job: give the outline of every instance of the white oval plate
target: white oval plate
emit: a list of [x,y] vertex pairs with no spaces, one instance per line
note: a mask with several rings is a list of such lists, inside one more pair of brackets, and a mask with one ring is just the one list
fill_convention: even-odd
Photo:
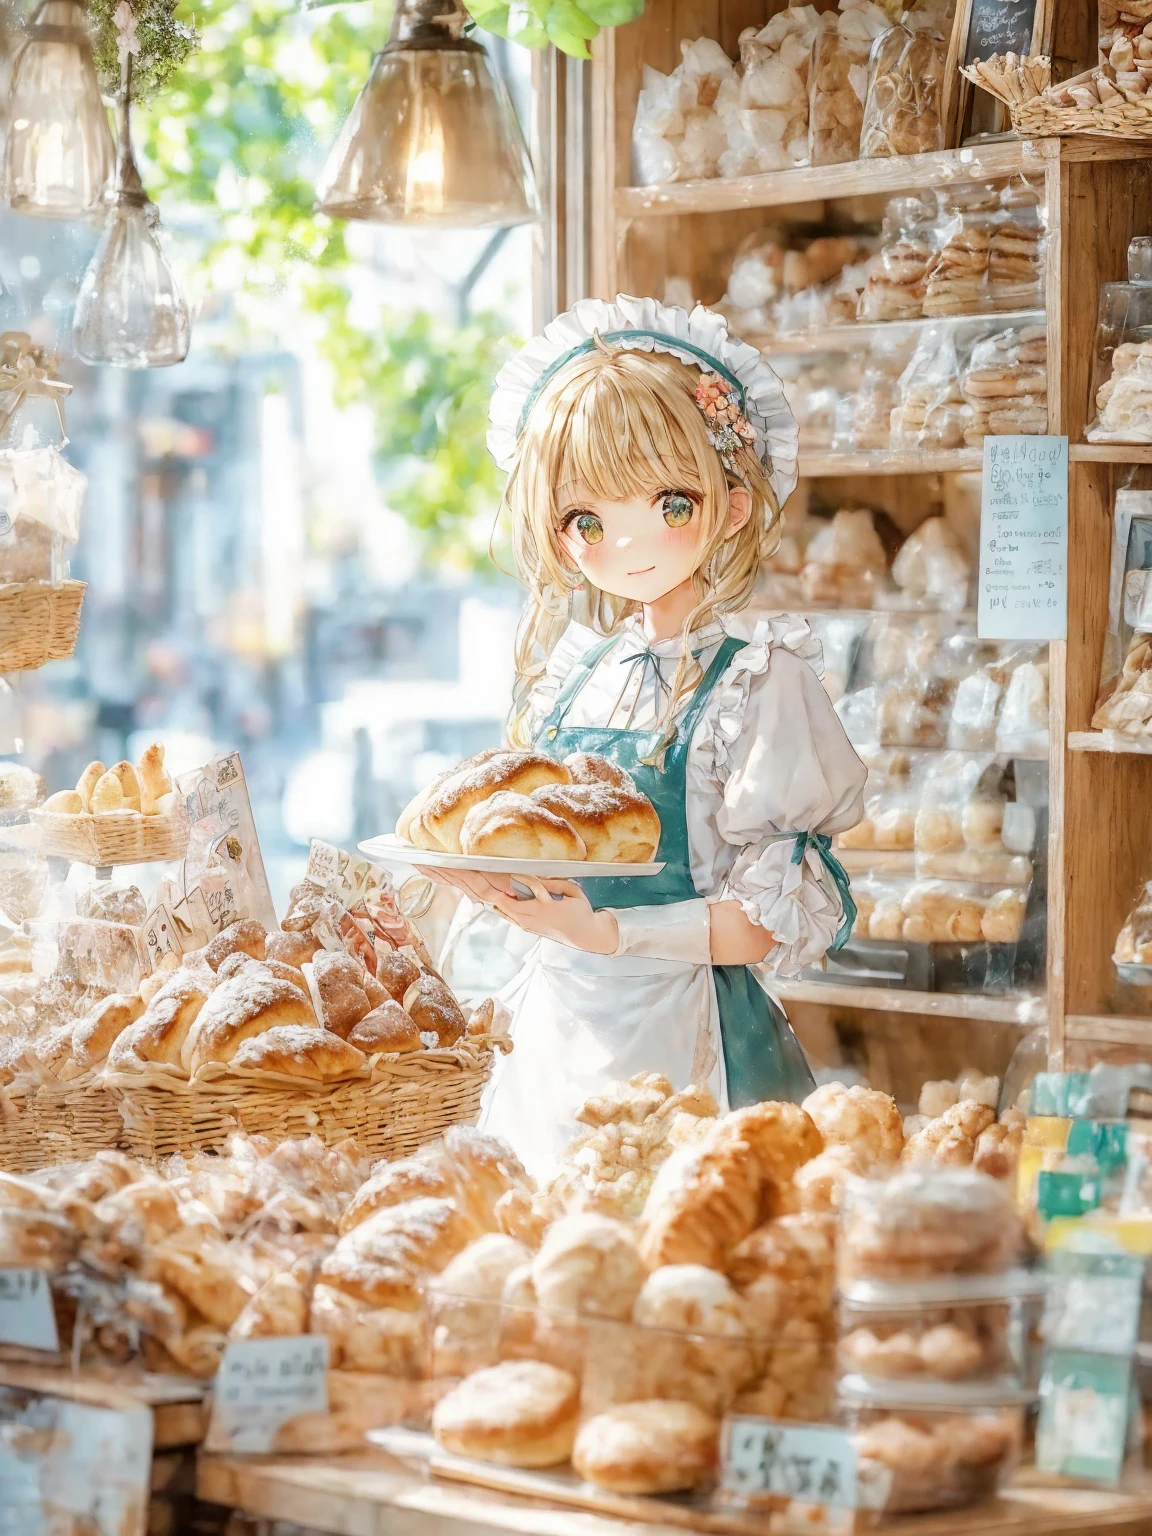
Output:
[[665,868],[664,862],[624,863],[597,861],[515,859],[436,852],[420,849],[392,834],[362,841],[358,846],[359,852],[381,864],[467,870],[489,874],[530,875],[538,878],[649,877],[657,874]]

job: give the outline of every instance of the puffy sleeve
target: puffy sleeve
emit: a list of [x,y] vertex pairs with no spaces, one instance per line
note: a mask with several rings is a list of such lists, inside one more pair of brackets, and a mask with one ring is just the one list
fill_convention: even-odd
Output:
[[820,650],[803,619],[771,620],[758,623],[750,643],[737,655],[719,687],[712,742],[699,745],[715,754],[711,778],[722,795],[715,822],[721,840],[740,849],[717,899],[738,899],[749,918],[777,937],[765,963],[782,975],[793,975],[823,957],[843,922],[842,900],[816,849],[810,846],[794,864],[795,839],[776,835],[804,832],[831,834],[854,826],[862,816],[866,770],[853,749],[820,682]]

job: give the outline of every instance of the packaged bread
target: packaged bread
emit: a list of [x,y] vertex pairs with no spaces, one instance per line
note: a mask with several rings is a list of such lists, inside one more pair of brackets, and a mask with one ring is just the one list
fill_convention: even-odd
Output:
[[897,403],[891,414],[891,446],[895,451],[933,453],[962,447],[972,413],[960,390],[959,367],[954,328],[928,326],[922,332],[913,355],[899,381]]
[[923,1280],[942,1275],[993,1273],[1011,1268],[1018,1256],[1022,1237],[1020,1221],[1010,1192],[994,1179],[968,1168],[908,1167],[885,1181],[860,1181],[845,1190],[838,1257],[841,1285],[861,1280]]
[[846,452],[887,450],[890,446],[892,413],[898,402],[900,378],[912,355],[916,341],[909,330],[904,333],[879,337],[870,347],[857,389],[844,395],[837,410],[834,450]]
[[873,43],[890,25],[884,11],[869,0],[839,0],[839,13],[823,12],[813,48],[809,82],[809,161],[814,165],[834,164],[852,160],[858,157],[868,79],[868,60]]
[[1145,235],[1131,240],[1127,254],[1127,281],[1101,284],[1092,387],[1096,414],[1087,431],[1088,441],[1152,442],[1152,386],[1152,343],[1148,340],[1152,307],[1152,241]]
[[921,605],[940,610],[960,610],[967,606],[972,567],[961,540],[943,516],[934,516],[925,519],[908,537],[894,559],[892,567],[892,579],[908,598]]
[[965,439],[971,446],[981,443],[985,435],[1037,435],[1047,431],[1047,338],[1044,326],[1001,331],[976,343],[960,375],[961,393],[975,414],[965,430]]
[[879,36],[872,47],[868,65],[868,83],[860,141],[859,159],[884,158],[939,150],[945,148],[941,111],[941,90],[945,69],[946,42],[934,28],[932,17],[920,18],[912,11],[901,25],[893,26]]
[[790,168],[807,162],[808,83],[811,48],[818,21],[813,7],[792,5],[770,19],[762,29],[746,28],[739,37],[740,52],[738,106],[723,118],[728,144],[719,160],[719,174],[731,177]]
[[[1113,961],[1119,967],[1131,968],[1140,967],[1152,967],[1152,883],[1145,886],[1132,910],[1118,933],[1113,950]],[[1129,971],[1129,978],[1143,983],[1144,979],[1137,971]],[[1152,968],[1148,977],[1152,981]]]
[[59,587],[68,577],[71,552],[79,538],[80,516],[88,480],[66,461],[56,446],[0,451],[0,583],[42,583]]
[[888,562],[885,548],[876,529],[873,514],[866,509],[839,509],[809,542],[800,574],[800,589],[804,601],[848,608],[870,608],[876,591],[886,575]]
[[866,1299],[856,1294],[863,1288],[857,1287],[841,1299],[839,1356],[842,1370],[885,1381],[940,1382],[973,1382],[1023,1374],[1027,1365],[1013,1335],[1014,1305],[1011,1299],[958,1298],[951,1302],[884,1299],[884,1286],[872,1285]]
[[891,200],[886,207],[882,228],[880,249],[869,261],[865,286],[860,300],[859,319],[867,322],[916,319],[922,315],[926,280],[935,245],[934,210],[918,197],[903,196]]
[[937,191],[940,235],[926,275],[923,310],[924,316],[948,316],[978,313],[992,307],[989,267],[999,194],[992,188],[974,186],[966,189],[941,188]]

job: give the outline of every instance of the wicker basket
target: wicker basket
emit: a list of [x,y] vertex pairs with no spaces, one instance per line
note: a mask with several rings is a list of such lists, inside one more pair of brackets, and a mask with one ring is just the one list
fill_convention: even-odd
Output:
[[124,1145],[124,1128],[116,1099],[93,1079],[82,1083],[46,1083],[22,1093],[0,1092],[0,1170],[11,1173],[26,1173],[54,1165],[88,1158],[100,1151]]
[[315,1134],[330,1146],[352,1137],[373,1158],[393,1158],[410,1154],[452,1125],[474,1123],[497,1050],[507,1051],[512,1045],[504,1036],[462,1040],[457,1047],[378,1059],[371,1077],[334,1085],[310,1085],[266,1074],[243,1079],[226,1073],[194,1082],[158,1074],[138,1084],[125,1074],[106,1079],[109,1095],[117,1101],[122,1122],[120,1144],[141,1159],[153,1161],[177,1152],[224,1149],[237,1130],[282,1140]]
[[1045,94],[1022,103],[1012,105],[1010,109],[1014,129],[1023,138],[1087,134],[1115,137],[1132,140],[1152,139],[1152,94],[1148,96],[1147,104],[1124,101],[1092,108],[1070,107],[1054,102]]
[[[1028,138],[1085,134],[1140,140],[1152,138],[1152,91],[1130,98],[1131,86],[1120,86],[1115,69],[1103,63],[1069,80],[1050,85],[1051,61],[1044,57],[1022,58],[1010,54],[984,60],[960,68],[965,77],[1000,100],[1009,110],[1013,127],[1020,136]],[[1081,96],[1107,98],[1078,103],[1068,99],[1074,90]],[[1151,71],[1141,69],[1140,74],[1147,85]]]
[[32,819],[42,830],[40,857],[55,856],[94,866],[126,864],[184,858],[188,846],[189,826],[186,817],[144,816],[135,811],[72,815],[40,810],[31,812]]
[[78,635],[86,583],[70,580],[57,587],[44,582],[0,583],[0,673],[34,669],[50,661],[64,659],[73,656]]

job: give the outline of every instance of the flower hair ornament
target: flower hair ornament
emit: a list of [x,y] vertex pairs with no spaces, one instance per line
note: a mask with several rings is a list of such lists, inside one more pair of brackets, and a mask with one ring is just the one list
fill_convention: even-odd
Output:
[[736,473],[739,447],[751,446],[761,461],[781,507],[797,481],[798,428],[778,378],[757,349],[728,334],[726,318],[698,305],[690,312],[649,299],[618,295],[614,303],[586,298],[555,319],[512,358],[498,373],[490,409],[489,449],[500,469],[511,469],[519,439],[533,405],[550,380],[572,361],[594,349],[598,342],[627,350],[669,353],[702,371],[695,397],[707,426],[709,440],[729,473]]

